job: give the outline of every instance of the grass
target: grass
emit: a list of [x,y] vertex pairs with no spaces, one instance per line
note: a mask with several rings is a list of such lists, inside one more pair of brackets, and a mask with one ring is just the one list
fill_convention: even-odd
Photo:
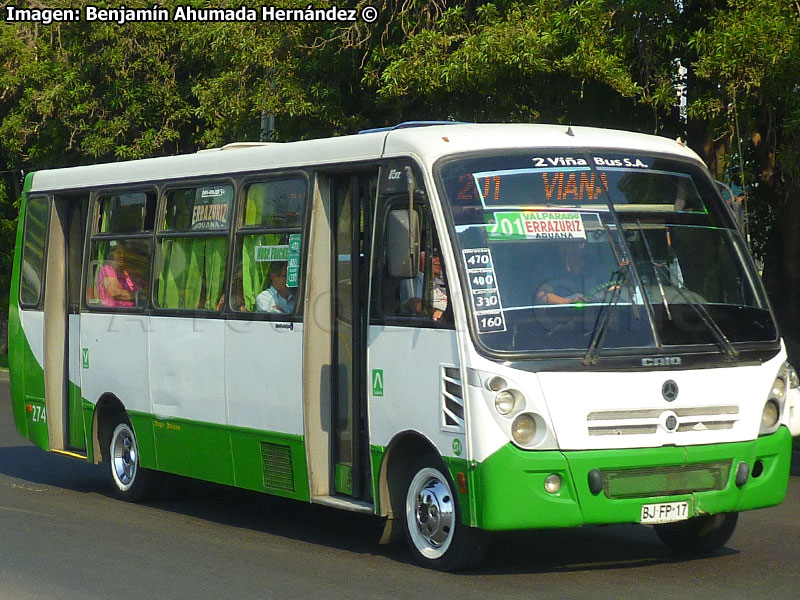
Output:
[[7,369],[9,365],[9,361],[8,356],[7,354],[0,354],[0,368],[5,368]]

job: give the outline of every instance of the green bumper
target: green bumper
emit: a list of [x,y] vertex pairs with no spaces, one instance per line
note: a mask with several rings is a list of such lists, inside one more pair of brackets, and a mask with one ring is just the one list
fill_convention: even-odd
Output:
[[[592,524],[639,522],[642,504],[688,500],[690,516],[754,509],[780,504],[786,494],[791,460],[791,437],[787,428],[781,427],[776,433],[747,442],[700,446],[591,451],[522,451],[509,443],[471,471],[471,525],[488,530],[510,530],[567,527]],[[553,495],[545,490],[545,479],[552,474],[559,474],[562,480],[561,489]],[[594,469],[602,476],[603,488],[597,494],[589,490],[589,475]],[[742,461],[749,466],[749,477],[740,488],[736,483],[737,468]]]

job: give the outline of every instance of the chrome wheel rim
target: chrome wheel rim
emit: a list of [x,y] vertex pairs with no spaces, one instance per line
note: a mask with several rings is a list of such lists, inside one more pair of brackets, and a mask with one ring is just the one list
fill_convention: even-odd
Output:
[[453,539],[455,524],[455,505],[451,489],[445,477],[436,468],[426,468],[419,471],[412,480],[408,489],[406,501],[406,513],[408,529],[413,544],[424,557],[431,559],[437,559],[445,554]]
[[116,484],[121,491],[127,491],[133,484],[135,480],[138,462],[138,450],[133,432],[126,423],[119,424],[113,433],[110,450],[112,474]]

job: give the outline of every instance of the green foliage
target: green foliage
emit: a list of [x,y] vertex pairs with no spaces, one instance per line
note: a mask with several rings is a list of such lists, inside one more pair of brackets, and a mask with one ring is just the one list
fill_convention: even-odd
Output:
[[643,89],[628,70],[628,58],[622,49],[625,34],[619,32],[620,10],[616,3],[594,0],[571,2],[544,0],[536,3],[515,2],[509,4],[489,3],[479,6],[471,16],[462,5],[444,10],[441,18],[430,28],[416,32],[386,54],[386,59],[378,64],[380,72],[367,73],[367,80],[377,80],[379,100],[444,118],[483,120],[598,122],[594,109],[598,93],[612,94],[616,104],[602,103],[607,116],[620,118],[619,105],[631,110]]
[[[738,157],[738,144],[742,143],[745,162],[744,179],[751,198],[751,220],[755,251],[763,257],[766,250],[766,242],[774,219],[793,192],[800,188],[800,42],[800,6],[792,0],[731,0],[726,7],[709,13],[708,26],[695,31],[688,43],[699,55],[695,65],[697,75],[717,85],[716,93],[697,99],[692,105],[692,116],[708,120],[718,135],[728,130],[732,137],[731,154]],[[737,157],[731,166],[739,168]],[[739,125],[738,139],[736,129],[737,116]]]
[[7,177],[0,177],[0,309],[0,313],[4,314],[8,311],[9,294],[14,245],[16,236],[18,204],[13,198],[12,186],[10,186],[8,181],[13,174],[9,173]]

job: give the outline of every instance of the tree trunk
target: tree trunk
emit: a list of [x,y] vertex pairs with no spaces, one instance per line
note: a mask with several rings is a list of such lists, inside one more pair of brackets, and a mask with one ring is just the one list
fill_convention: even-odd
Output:
[[763,280],[789,354],[789,360],[795,366],[800,367],[800,234],[800,190],[794,189],[789,192],[777,213],[777,218],[766,251]]

